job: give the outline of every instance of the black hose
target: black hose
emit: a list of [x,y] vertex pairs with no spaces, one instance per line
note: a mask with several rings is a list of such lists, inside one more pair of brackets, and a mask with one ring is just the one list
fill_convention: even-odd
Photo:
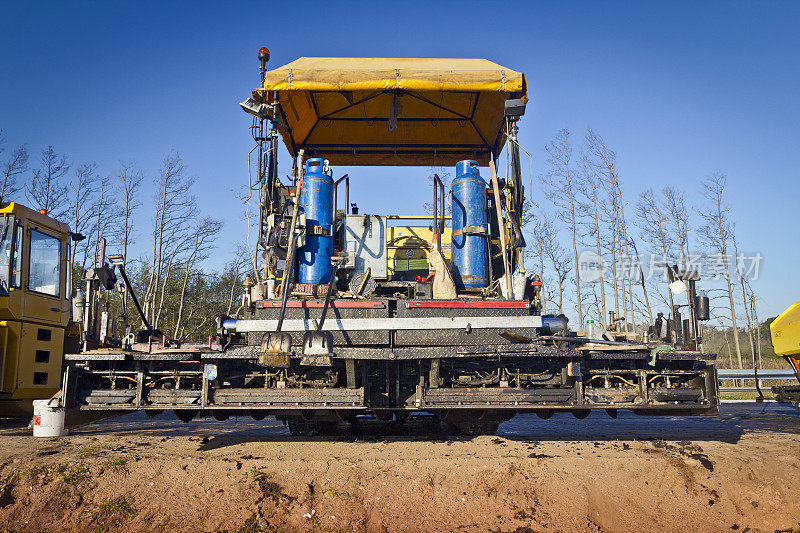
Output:
[[521,185],[521,168],[519,148],[516,142],[512,142],[511,145],[511,179],[513,187],[512,192],[512,207],[516,213],[521,213],[524,200],[524,195],[523,188]]
[[759,396],[757,399],[759,402],[764,400],[764,396],[761,390],[758,377],[758,371],[757,366],[758,365],[754,364],[754,370],[755,386]]
[[332,294],[338,268],[338,261],[333,266],[329,282],[325,300],[320,320],[317,326],[317,331],[322,331],[323,324],[325,320],[330,301],[331,295]]
[[[290,239],[290,244],[286,259],[287,264],[285,266],[283,275],[286,279],[285,287],[281,296],[282,299],[278,322],[276,328],[276,333],[280,333],[285,315],[287,301],[290,290],[291,277],[294,269],[294,250],[296,246],[296,239],[293,234]],[[291,262],[289,260],[291,255]]]
[[124,267],[119,263],[119,271],[122,277],[126,287],[131,297],[139,315],[148,331],[153,329],[147,319],[141,307],[137,297],[127,276]]

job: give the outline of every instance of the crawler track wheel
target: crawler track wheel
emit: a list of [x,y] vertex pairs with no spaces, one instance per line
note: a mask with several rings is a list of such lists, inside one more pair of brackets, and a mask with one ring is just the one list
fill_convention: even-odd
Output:
[[299,417],[296,419],[291,419],[287,420],[287,425],[291,435],[301,437],[318,436],[331,435],[335,433],[336,427],[336,422],[306,421]]
[[181,422],[186,423],[191,421],[198,415],[199,411],[195,410],[184,409],[178,410],[177,409],[173,411],[176,416]]
[[443,420],[447,427],[448,432],[467,436],[490,435],[494,435],[498,431],[500,423],[507,418],[500,414],[487,411],[473,410],[467,410],[468,411],[450,412],[443,416]]

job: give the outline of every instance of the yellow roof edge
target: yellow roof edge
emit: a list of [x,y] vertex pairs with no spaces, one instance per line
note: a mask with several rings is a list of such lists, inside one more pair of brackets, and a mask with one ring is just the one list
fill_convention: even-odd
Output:
[[66,234],[70,231],[68,224],[17,202],[2,202],[0,205],[0,214],[15,214],[20,215],[35,223],[49,228],[52,230]]
[[[429,166],[443,160],[475,159],[484,165],[501,151],[505,140],[503,136],[504,101],[516,98],[529,101],[526,75],[484,59],[432,58],[336,58],[302,57],[288,64],[266,72],[260,88],[252,92],[253,98],[266,103],[280,102],[281,123],[277,128],[292,157],[302,147],[308,154],[323,155],[336,165]],[[402,104],[402,98],[412,98],[426,103],[428,107],[405,123],[400,111],[393,119],[391,99],[393,93]],[[366,106],[390,94],[390,100],[366,115]],[[349,116],[357,106],[361,106],[359,117]],[[389,126],[395,118],[399,124],[393,130]],[[386,128],[376,129],[375,125],[386,123]],[[453,116],[442,117],[443,110]]]
[[264,82],[253,93],[254,98],[261,99],[266,91],[337,91],[360,90],[397,90],[466,91],[518,93],[520,98],[528,100],[527,82],[524,74],[484,59],[444,58],[348,58],[326,57],[301,57],[294,61],[265,73]]

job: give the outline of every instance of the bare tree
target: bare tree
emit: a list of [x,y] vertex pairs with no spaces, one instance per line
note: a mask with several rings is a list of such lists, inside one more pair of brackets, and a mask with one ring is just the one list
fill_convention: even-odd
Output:
[[[25,146],[21,145],[9,154],[9,157],[0,161],[0,202],[6,202],[14,199],[20,190],[20,186],[17,182],[17,177],[23,174],[28,169],[28,153]],[[6,140],[0,131],[0,157],[5,151],[5,144]]]
[[686,196],[683,191],[679,191],[671,187],[664,187],[662,191],[663,201],[669,234],[675,235],[680,252],[679,265],[685,269],[689,268],[690,255],[689,236],[689,211],[686,204]]
[[642,290],[644,298],[644,302],[647,310],[648,316],[648,324],[654,324],[653,318],[652,311],[649,300],[646,286],[645,277],[641,263],[641,259],[635,242],[631,237],[629,241],[635,253],[637,258],[637,267],[638,265],[640,283]]
[[612,279],[613,283],[615,311],[617,316],[620,317],[619,296],[619,275],[617,271],[619,238],[619,215],[618,196],[616,184],[617,175],[616,164],[616,153],[610,149],[602,137],[589,127],[585,136],[586,164],[598,178],[599,183],[606,193],[607,201],[600,203],[601,208],[611,226],[611,234],[610,241],[606,241],[611,252]]
[[756,342],[758,361],[758,367],[762,368],[761,338],[761,326],[759,322],[756,305],[756,298],[754,292],[750,292],[751,302],[750,300],[752,315],[753,322],[756,328]]
[[184,262],[183,267],[184,272],[183,276],[178,304],[178,309],[173,338],[180,338],[184,326],[183,321],[183,317],[186,295],[186,290],[189,278],[198,263],[204,260],[214,245],[214,241],[218,235],[222,227],[222,222],[206,217],[198,222],[193,228],[191,238],[191,245],[189,248],[188,256]]
[[[616,186],[619,199],[619,203],[620,225],[621,229],[620,236],[623,245],[625,261],[623,266],[628,285],[628,295],[630,306],[630,323],[635,326],[634,302],[634,298],[632,286],[633,266],[629,252],[629,239],[627,231],[627,226],[625,216],[625,203],[623,200],[622,188],[618,179],[616,179]],[[652,318],[650,322],[652,323]],[[638,265],[638,257],[637,262]],[[648,308],[649,311],[649,303]]]
[[730,269],[728,252],[733,233],[731,224],[729,220],[729,208],[725,199],[727,183],[727,177],[718,171],[708,176],[703,183],[703,193],[710,205],[700,213],[705,223],[699,230],[700,238],[705,241],[707,247],[715,252],[721,261],[721,273],[726,281],[730,315],[739,368],[742,368],[742,356],[734,301],[733,288],[730,276]]
[[[428,174],[426,178],[432,188],[435,186],[435,181],[434,176],[437,175],[443,181],[445,198],[448,198],[450,191],[453,178],[450,167],[434,166],[428,167]],[[432,214],[434,207],[432,201],[424,202],[422,206],[423,212],[430,214]],[[451,202],[445,200],[445,215],[448,216],[452,214]],[[429,188],[428,191],[433,190]]]
[[728,339],[726,330],[723,327],[722,331],[723,337],[725,341],[728,355],[728,359],[729,367],[733,369],[733,364],[732,353],[730,343]]
[[528,253],[538,263],[540,280],[542,284],[541,289],[541,312],[545,314],[547,306],[547,299],[544,295],[547,288],[545,281],[545,259],[543,231],[543,221],[534,213],[532,209],[526,210],[526,219],[525,223],[531,228],[534,245]]
[[68,195],[67,186],[62,182],[70,167],[66,156],[57,154],[53,146],[49,146],[41,151],[39,167],[33,170],[32,177],[28,184],[26,192],[27,196],[36,209],[44,210],[53,217],[58,219],[63,218],[68,209],[66,200]]
[[624,319],[623,324],[626,330],[632,318],[633,308],[628,313],[628,304],[626,283],[629,279],[628,258],[627,253],[623,253],[623,246],[624,234],[622,216],[623,202],[618,178],[615,173],[610,173],[608,182],[611,189],[612,221],[612,227],[614,231],[613,240],[616,244],[616,252],[619,259],[618,266],[619,271],[615,277],[615,293],[617,285],[617,275],[619,276],[621,297],[623,308],[623,315],[619,317]]
[[[670,187],[664,187],[662,191],[662,200],[667,216],[667,224],[670,229],[669,232],[675,236],[680,253],[677,264],[685,270],[694,270],[696,265],[692,264],[692,260],[689,239],[690,211],[687,207],[685,193]],[[692,317],[691,324],[694,325],[694,307],[690,305],[689,310]],[[686,295],[688,303],[689,295],[687,291]]]
[[179,154],[173,152],[164,158],[158,174],[154,180],[156,195],[154,199],[154,213],[152,237],[153,241],[150,275],[143,300],[148,310],[152,326],[157,327],[163,305],[166,289],[172,269],[179,254],[185,251],[191,230],[191,220],[195,216],[196,208],[195,200],[192,194],[193,178],[186,176],[185,169]]
[[584,153],[581,158],[581,166],[583,173],[583,180],[581,183],[581,191],[586,200],[582,205],[591,220],[590,226],[591,230],[590,232],[595,238],[597,259],[599,262],[600,274],[599,278],[600,292],[600,302],[602,306],[602,312],[598,307],[598,312],[600,313],[599,322],[601,326],[605,325],[607,316],[604,272],[605,268],[603,258],[601,242],[601,231],[600,210],[598,206],[599,192],[602,177],[598,173],[595,167]]
[[115,190],[120,202],[120,215],[119,230],[115,236],[115,243],[119,248],[124,259],[127,260],[129,246],[133,241],[133,223],[135,211],[142,205],[138,195],[143,179],[143,173],[135,167],[134,162],[121,162],[118,171],[114,174],[115,182]]
[[756,368],[756,349],[755,330],[751,315],[751,302],[753,294],[745,277],[746,275],[742,264],[738,261],[739,255],[738,243],[733,230],[734,226],[731,224],[731,240],[733,244],[734,252],[734,256],[736,263],[736,272],[742,295],[742,301],[744,308],[747,325],[748,338],[750,346],[753,368]]
[[[637,206],[637,216],[639,224],[639,228],[643,239],[659,251],[662,256],[663,267],[667,267],[669,263],[670,253],[673,242],[666,228],[665,214],[663,209],[656,197],[652,189],[647,189],[640,194]],[[671,291],[667,291],[670,309],[670,315],[674,307],[674,303]]]
[[576,289],[576,299],[579,321],[582,328],[584,323],[580,283],[580,276],[578,275],[577,220],[578,205],[576,194],[578,190],[578,178],[572,157],[572,147],[570,143],[570,131],[565,128],[558,131],[555,137],[545,148],[548,155],[548,163],[550,168],[544,181],[546,194],[558,209],[558,216],[567,226],[571,233]]
[[94,259],[93,264],[98,265],[101,259],[101,244],[104,237],[107,241],[111,235],[116,234],[116,227],[118,220],[117,204],[112,182],[109,177],[105,177],[99,180],[95,202],[93,206],[93,233],[92,242],[94,249]]
[[[143,178],[142,172],[136,168],[134,163],[122,161],[118,170],[113,175],[113,189],[119,201],[119,210],[120,218],[113,236],[113,242],[118,248],[123,258],[123,262],[127,263],[128,257],[128,249],[133,240],[133,227],[134,213],[142,205],[139,196],[139,191]],[[129,307],[128,302],[129,294],[127,289],[124,293],[123,314],[125,323],[129,323],[127,311]]]
[[[80,271],[73,270],[74,274],[82,273],[85,266],[89,241],[86,237],[91,231],[93,216],[92,202],[96,189],[97,176],[95,163],[83,163],[76,168],[70,184],[70,224],[72,232],[83,235],[84,239],[73,242],[70,252],[70,263],[73,269],[78,269],[76,260],[81,250],[83,259]],[[73,275],[74,288],[78,288],[80,281],[77,275]]]
[[595,284],[590,285],[591,291],[591,299],[587,298],[589,302],[587,306],[587,315],[590,314],[590,310],[593,308],[597,316],[601,317],[601,320],[599,321],[599,325],[603,326],[602,318],[603,312],[600,306],[600,299],[597,293],[597,285]]
[[539,231],[542,241],[542,249],[544,255],[552,265],[556,276],[558,291],[557,307],[559,314],[563,313],[564,288],[564,284],[568,277],[571,270],[572,259],[569,254],[563,247],[559,241],[558,236],[558,230],[554,226],[550,219],[543,219]]
[[234,258],[226,267],[226,271],[230,273],[230,277],[226,315],[230,315],[232,311],[234,302],[237,295],[237,289],[241,287],[242,279],[242,274],[248,270],[249,256],[249,248],[246,243],[242,242],[236,246],[234,253]]

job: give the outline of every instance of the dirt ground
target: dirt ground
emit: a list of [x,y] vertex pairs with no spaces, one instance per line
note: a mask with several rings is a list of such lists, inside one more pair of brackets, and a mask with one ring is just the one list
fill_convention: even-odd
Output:
[[420,436],[382,437],[293,438],[276,420],[231,419],[221,423],[208,418],[181,425],[169,412],[151,420],[142,415],[129,415],[77,430],[61,439],[34,439],[23,428],[0,425],[0,531],[435,531],[800,531],[800,411],[779,405],[725,404],[719,418],[650,418],[621,413],[616,421],[598,412],[581,421],[563,413],[543,422],[533,415],[521,415],[502,425],[498,436],[457,439],[425,439]]

